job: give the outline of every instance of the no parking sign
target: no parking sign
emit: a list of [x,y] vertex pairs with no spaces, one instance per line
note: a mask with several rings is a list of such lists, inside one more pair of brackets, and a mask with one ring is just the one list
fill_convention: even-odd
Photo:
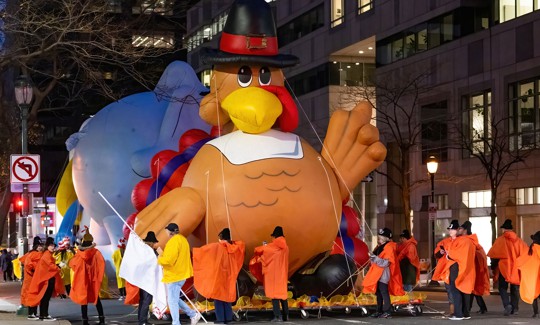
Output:
[[15,155],[11,155],[10,173],[11,192],[23,192],[23,185],[28,185],[28,192],[40,192],[40,156],[27,154],[25,155]]

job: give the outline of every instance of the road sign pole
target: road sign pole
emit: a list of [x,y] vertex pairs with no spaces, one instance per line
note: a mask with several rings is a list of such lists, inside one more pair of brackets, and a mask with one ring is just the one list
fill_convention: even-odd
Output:
[[[22,222],[22,231],[21,235],[23,252],[19,252],[21,256],[27,252],[28,252],[27,224],[27,222],[29,207],[28,186],[27,184],[23,184],[23,190],[22,194],[23,202],[21,222]],[[22,154],[24,155],[28,153],[27,144],[27,139],[28,133],[27,124],[29,109],[29,104],[20,104],[21,114],[21,134]]]

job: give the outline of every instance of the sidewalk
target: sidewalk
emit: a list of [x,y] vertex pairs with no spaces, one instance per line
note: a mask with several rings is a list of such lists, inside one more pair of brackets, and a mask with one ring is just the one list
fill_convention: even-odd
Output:
[[[16,315],[17,310],[19,306],[17,302],[20,300],[18,293],[20,282],[12,282],[8,283],[2,283],[2,288],[0,302],[0,325],[30,325],[43,324],[43,322],[38,322],[30,320],[27,320],[26,316],[20,316]],[[71,325],[70,321],[64,320],[56,320],[58,321],[46,322],[47,324],[58,325]],[[15,289],[16,291],[16,295],[12,294]]]
[[[13,312],[7,312],[3,311],[6,306],[1,304],[3,304],[3,300],[0,300],[0,307],[2,311],[0,311],[0,325],[30,325],[43,324],[43,322],[38,322],[30,320],[27,320],[26,316],[18,316]],[[46,322],[47,324],[58,325],[71,325],[70,321],[64,320],[56,320],[58,321]]]

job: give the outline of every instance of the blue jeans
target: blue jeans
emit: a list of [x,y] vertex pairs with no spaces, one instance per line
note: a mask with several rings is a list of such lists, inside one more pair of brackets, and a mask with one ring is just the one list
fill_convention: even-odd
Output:
[[179,308],[183,310],[190,318],[194,317],[197,313],[188,306],[180,297],[180,293],[181,289],[185,282],[185,280],[170,283],[166,283],[167,291],[167,297],[169,309],[172,319],[172,325],[180,325]]
[[216,321],[218,322],[227,324],[232,322],[233,314],[232,308],[232,304],[230,302],[226,302],[218,300],[214,300],[215,311]]
[[412,284],[403,284],[403,290],[407,293],[408,293],[412,291],[414,287]]

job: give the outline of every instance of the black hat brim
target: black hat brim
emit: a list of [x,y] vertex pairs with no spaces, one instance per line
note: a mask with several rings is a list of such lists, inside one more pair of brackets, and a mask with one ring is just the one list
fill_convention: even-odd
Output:
[[281,68],[294,66],[299,63],[299,58],[293,55],[285,54],[280,54],[273,56],[242,55],[224,52],[220,50],[208,48],[202,48],[200,52],[200,58],[204,64],[257,64]]

